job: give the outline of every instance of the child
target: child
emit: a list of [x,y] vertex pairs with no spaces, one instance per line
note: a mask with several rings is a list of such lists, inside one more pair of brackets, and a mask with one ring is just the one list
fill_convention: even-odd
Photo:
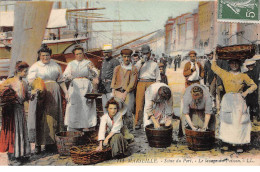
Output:
[[28,94],[27,84],[21,79],[26,78],[29,66],[27,63],[20,61],[16,62],[15,75],[13,78],[9,78],[3,82],[0,86],[0,91],[2,91],[9,88],[15,91],[15,102],[11,104],[12,103],[5,104],[2,109],[2,127],[0,139],[0,152],[5,152],[7,151],[14,157],[21,160],[26,157],[31,153],[26,121],[24,110],[24,102],[29,98]]
[[[121,132],[122,126],[123,128],[122,114],[124,114],[119,111],[119,103],[113,98],[111,98],[107,103],[105,107],[109,113],[105,113],[101,118],[100,123],[99,134],[98,132],[99,147],[95,150],[100,151],[104,148],[102,147],[105,146],[109,145],[112,149],[112,157],[121,157],[125,155],[126,155],[127,147],[127,142],[124,138]],[[105,137],[106,132],[107,133],[109,134]]]

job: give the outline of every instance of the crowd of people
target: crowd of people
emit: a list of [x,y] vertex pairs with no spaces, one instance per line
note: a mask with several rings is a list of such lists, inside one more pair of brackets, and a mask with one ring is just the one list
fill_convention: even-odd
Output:
[[[72,50],[75,60],[68,63],[63,73],[60,65],[51,59],[52,51],[45,44],[38,52],[38,61],[30,67],[26,62],[18,61],[16,65],[14,76],[9,78],[0,84],[0,92],[12,88],[16,94],[16,101],[2,107],[2,126],[0,140],[0,152],[9,152],[10,157],[21,159],[28,158],[31,153],[30,143],[35,143],[35,153],[39,154],[42,150],[42,145],[45,145],[45,151],[56,151],[55,134],[62,131],[81,131],[98,130],[98,136],[99,146],[95,149],[99,151],[108,146],[112,147],[112,157],[123,157],[126,153],[128,144],[134,141],[133,131],[143,129],[148,125],[153,125],[157,130],[162,125],[168,126],[172,124],[172,119],[176,117],[173,111],[173,93],[168,85],[166,73],[167,64],[170,71],[173,62],[176,68],[180,67],[181,57],[177,56],[174,60],[163,57],[158,61],[148,45],[143,45],[140,52],[134,51],[128,48],[122,49],[119,57],[112,57],[113,49],[111,45],[103,45],[103,60],[101,70],[95,67],[91,61],[86,58],[83,47],[77,46]],[[182,112],[179,132],[184,132],[183,128],[188,126],[193,130],[207,131],[207,129],[215,130],[216,121],[214,116],[218,107],[220,118],[219,138],[225,143],[238,145],[237,152],[243,152],[241,145],[250,143],[250,133],[251,129],[250,116],[256,116],[259,121],[259,114],[257,101],[258,97],[257,87],[259,76],[259,72],[253,60],[247,62],[248,71],[244,73],[240,72],[241,61],[231,60],[225,65],[231,69],[224,68],[223,61],[217,59],[215,52],[210,53],[207,61],[204,66],[196,60],[196,51],[189,51],[190,61],[185,64],[183,72],[186,87],[182,102]],[[86,93],[102,93],[102,99],[103,115],[98,119],[95,100],[86,98]],[[25,115],[24,101],[29,101],[28,119]],[[66,109],[62,108],[62,93],[66,100]],[[250,115],[247,106],[250,110]]]

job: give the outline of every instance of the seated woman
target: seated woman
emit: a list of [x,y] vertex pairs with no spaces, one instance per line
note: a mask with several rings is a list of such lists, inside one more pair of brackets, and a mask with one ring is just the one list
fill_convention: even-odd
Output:
[[[24,109],[24,102],[30,98],[27,85],[23,78],[26,78],[29,66],[26,62],[17,61],[15,71],[15,76],[4,81],[0,86],[0,91],[2,91],[10,88],[15,91],[15,100],[12,104],[10,98],[8,98],[9,103],[4,105],[2,109],[2,124],[0,142],[0,152],[4,152],[8,151],[10,157],[14,157],[21,160],[28,158],[31,152],[31,150],[28,135],[26,119]],[[3,97],[0,98],[3,100]]]
[[[211,67],[214,72],[222,79],[226,93],[223,97],[221,102],[220,117],[219,139],[220,139],[225,143],[231,144],[236,146],[236,151],[239,153],[243,152],[242,145],[250,143],[250,137],[251,127],[250,116],[247,110],[247,106],[245,101],[245,97],[249,94],[255,91],[257,87],[253,80],[249,78],[249,76],[240,72],[241,60],[230,60],[229,63],[231,70],[230,72],[224,70],[217,66],[216,61],[216,52],[214,52],[212,65]],[[244,85],[248,85],[248,89],[243,92]]]
[[[112,157],[121,157],[126,155],[127,147],[127,142],[124,138],[122,134],[121,130],[123,126],[122,116],[124,113],[120,111],[119,110],[119,103],[113,98],[111,98],[107,103],[105,107],[109,113],[105,113],[101,118],[100,122],[100,126],[98,135],[99,145],[99,147],[95,150],[100,151],[104,148],[102,147],[109,145],[112,149]],[[108,134],[105,138],[106,133]]]

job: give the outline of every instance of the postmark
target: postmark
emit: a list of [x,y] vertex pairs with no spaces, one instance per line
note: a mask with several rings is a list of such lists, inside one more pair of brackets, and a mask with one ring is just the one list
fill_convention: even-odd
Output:
[[260,23],[260,17],[259,0],[218,0],[218,21],[226,22],[230,22],[249,23]]

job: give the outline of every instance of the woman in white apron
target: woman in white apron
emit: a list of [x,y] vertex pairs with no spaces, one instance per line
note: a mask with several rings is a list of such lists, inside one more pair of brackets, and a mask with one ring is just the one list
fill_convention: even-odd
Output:
[[[253,80],[249,78],[248,74],[240,73],[240,69],[241,61],[237,60],[230,60],[229,63],[231,70],[230,72],[224,70],[217,66],[216,61],[216,53],[214,53],[212,65],[212,70],[222,79],[226,92],[221,102],[220,117],[220,129],[219,137],[223,142],[231,144],[236,146],[238,154],[239,153],[243,152],[242,144],[243,145],[250,143],[250,138],[251,126],[250,117],[245,100],[244,98],[250,93],[257,89],[257,87]],[[245,84],[249,86],[247,90],[243,92],[243,88]]]
[[96,126],[97,122],[96,104],[94,100],[85,98],[86,93],[93,93],[93,85],[91,81],[93,78],[97,77],[98,71],[93,67],[92,63],[88,60],[84,59],[84,51],[82,47],[76,46],[73,51],[74,57],[75,55],[75,60],[71,61],[68,65],[63,74],[64,80],[71,80],[69,87],[68,92],[69,97],[66,109],[65,118],[64,124],[68,126],[68,131],[74,131],[81,130],[89,128]]
[[45,145],[45,149],[48,151],[56,151],[55,138],[56,133],[64,130],[64,122],[62,110],[62,99],[60,89],[61,87],[64,92],[67,99],[67,90],[64,82],[61,82],[62,76],[62,71],[60,66],[55,62],[51,60],[51,56],[52,50],[45,45],[44,45],[38,52],[39,60],[30,67],[27,78],[30,84],[31,84],[37,79],[43,80],[46,88],[44,96],[40,97],[39,94],[34,100],[29,102],[28,124],[29,136],[31,142],[36,141],[36,153],[41,153],[41,145]]

